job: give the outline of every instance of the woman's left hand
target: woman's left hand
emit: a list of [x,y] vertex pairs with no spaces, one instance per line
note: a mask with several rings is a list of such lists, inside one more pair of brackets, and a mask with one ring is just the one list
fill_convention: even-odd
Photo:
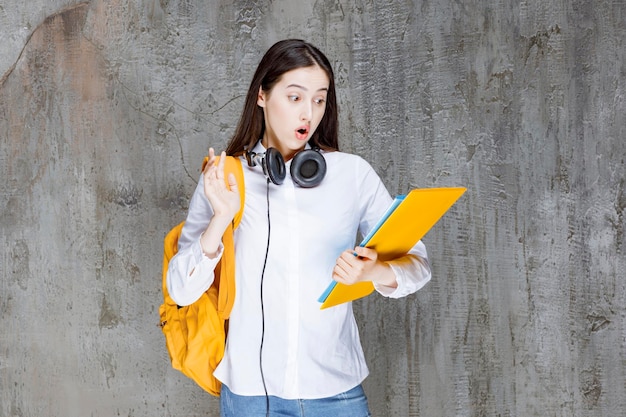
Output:
[[378,260],[378,253],[373,249],[358,246],[353,250],[347,250],[343,252],[337,260],[333,272],[333,279],[338,282],[348,285],[354,284],[358,282],[369,281],[375,282],[381,285],[392,287],[397,287],[397,283],[395,274],[390,266],[385,262]]

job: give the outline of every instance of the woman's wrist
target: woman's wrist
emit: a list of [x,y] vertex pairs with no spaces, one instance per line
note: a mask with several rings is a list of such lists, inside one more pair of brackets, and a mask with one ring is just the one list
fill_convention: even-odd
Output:
[[378,271],[375,275],[377,278],[373,281],[377,284],[391,288],[397,288],[398,285],[395,273],[391,267],[387,262],[379,262],[377,267]]
[[232,221],[232,218],[221,216],[213,216],[206,230],[201,234],[200,243],[204,255],[210,258],[215,258],[218,252],[224,231]]

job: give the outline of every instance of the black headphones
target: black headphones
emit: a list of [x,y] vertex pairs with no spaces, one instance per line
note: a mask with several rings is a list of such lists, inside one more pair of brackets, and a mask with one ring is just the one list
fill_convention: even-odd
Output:
[[[311,188],[320,184],[324,177],[326,172],[326,162],[318,147],[301,151],[296,154],[291,162],[290,173],[293,180],[298,186],[305,188]],[[265,153],[258,154],[250,151],[245,152],[246,159],[249,166],[253,167],[258,164],[262,166],[265,176],[273,183],[277,185],[282,184],[286,176],[286,169],[284,160],[280,152],[277,149],[269,147]]]

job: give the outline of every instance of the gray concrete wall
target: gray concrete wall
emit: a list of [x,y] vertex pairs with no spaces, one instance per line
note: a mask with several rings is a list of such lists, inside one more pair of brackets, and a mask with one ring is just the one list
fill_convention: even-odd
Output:
[[435,274],[431,283],[417,294],[396,302],[373,295],[355,305],[371,373],[365,384],[374,416],[619,416],[626,410],[626,260],[624,244],[626,129],[626,4],[613,1],[544,1],[426,0],[387,2],[344,0],[288,1],[93,0],[85,3],[57,0],[1,0],[0,5],[0,204],[1,218],[0,343],[0,417],[63,416],[218,416],[218,402],[170,367],[158,324],[162,239],[168,228],[183,219],[202,156],[209,145],[222,148],[232,133],[249,79],[262,53],[277,39],[303,37],[323,48],[335,66],[341,112],[341,146],[368,159],[394,194],[415,187],[465,185],[469,191],[425,238]]

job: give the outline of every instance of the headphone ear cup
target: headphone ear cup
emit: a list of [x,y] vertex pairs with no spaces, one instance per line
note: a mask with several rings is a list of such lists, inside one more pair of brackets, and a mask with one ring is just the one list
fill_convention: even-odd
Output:
[[293,180],[297,185],[303,188],[311,188],[320,184],[326,173],[326,163],[324,158],[319,151],[311,149],[307,149],[296,154],[292,161],[290,169],[290,173]]
[[281,153],[277,149],[273,148],[268,148],[265,153],[264,161],[264,165],[263,167],[266,174],[272,183],[279,185],[283,183],[286,176],[286,170],[284,160]]

